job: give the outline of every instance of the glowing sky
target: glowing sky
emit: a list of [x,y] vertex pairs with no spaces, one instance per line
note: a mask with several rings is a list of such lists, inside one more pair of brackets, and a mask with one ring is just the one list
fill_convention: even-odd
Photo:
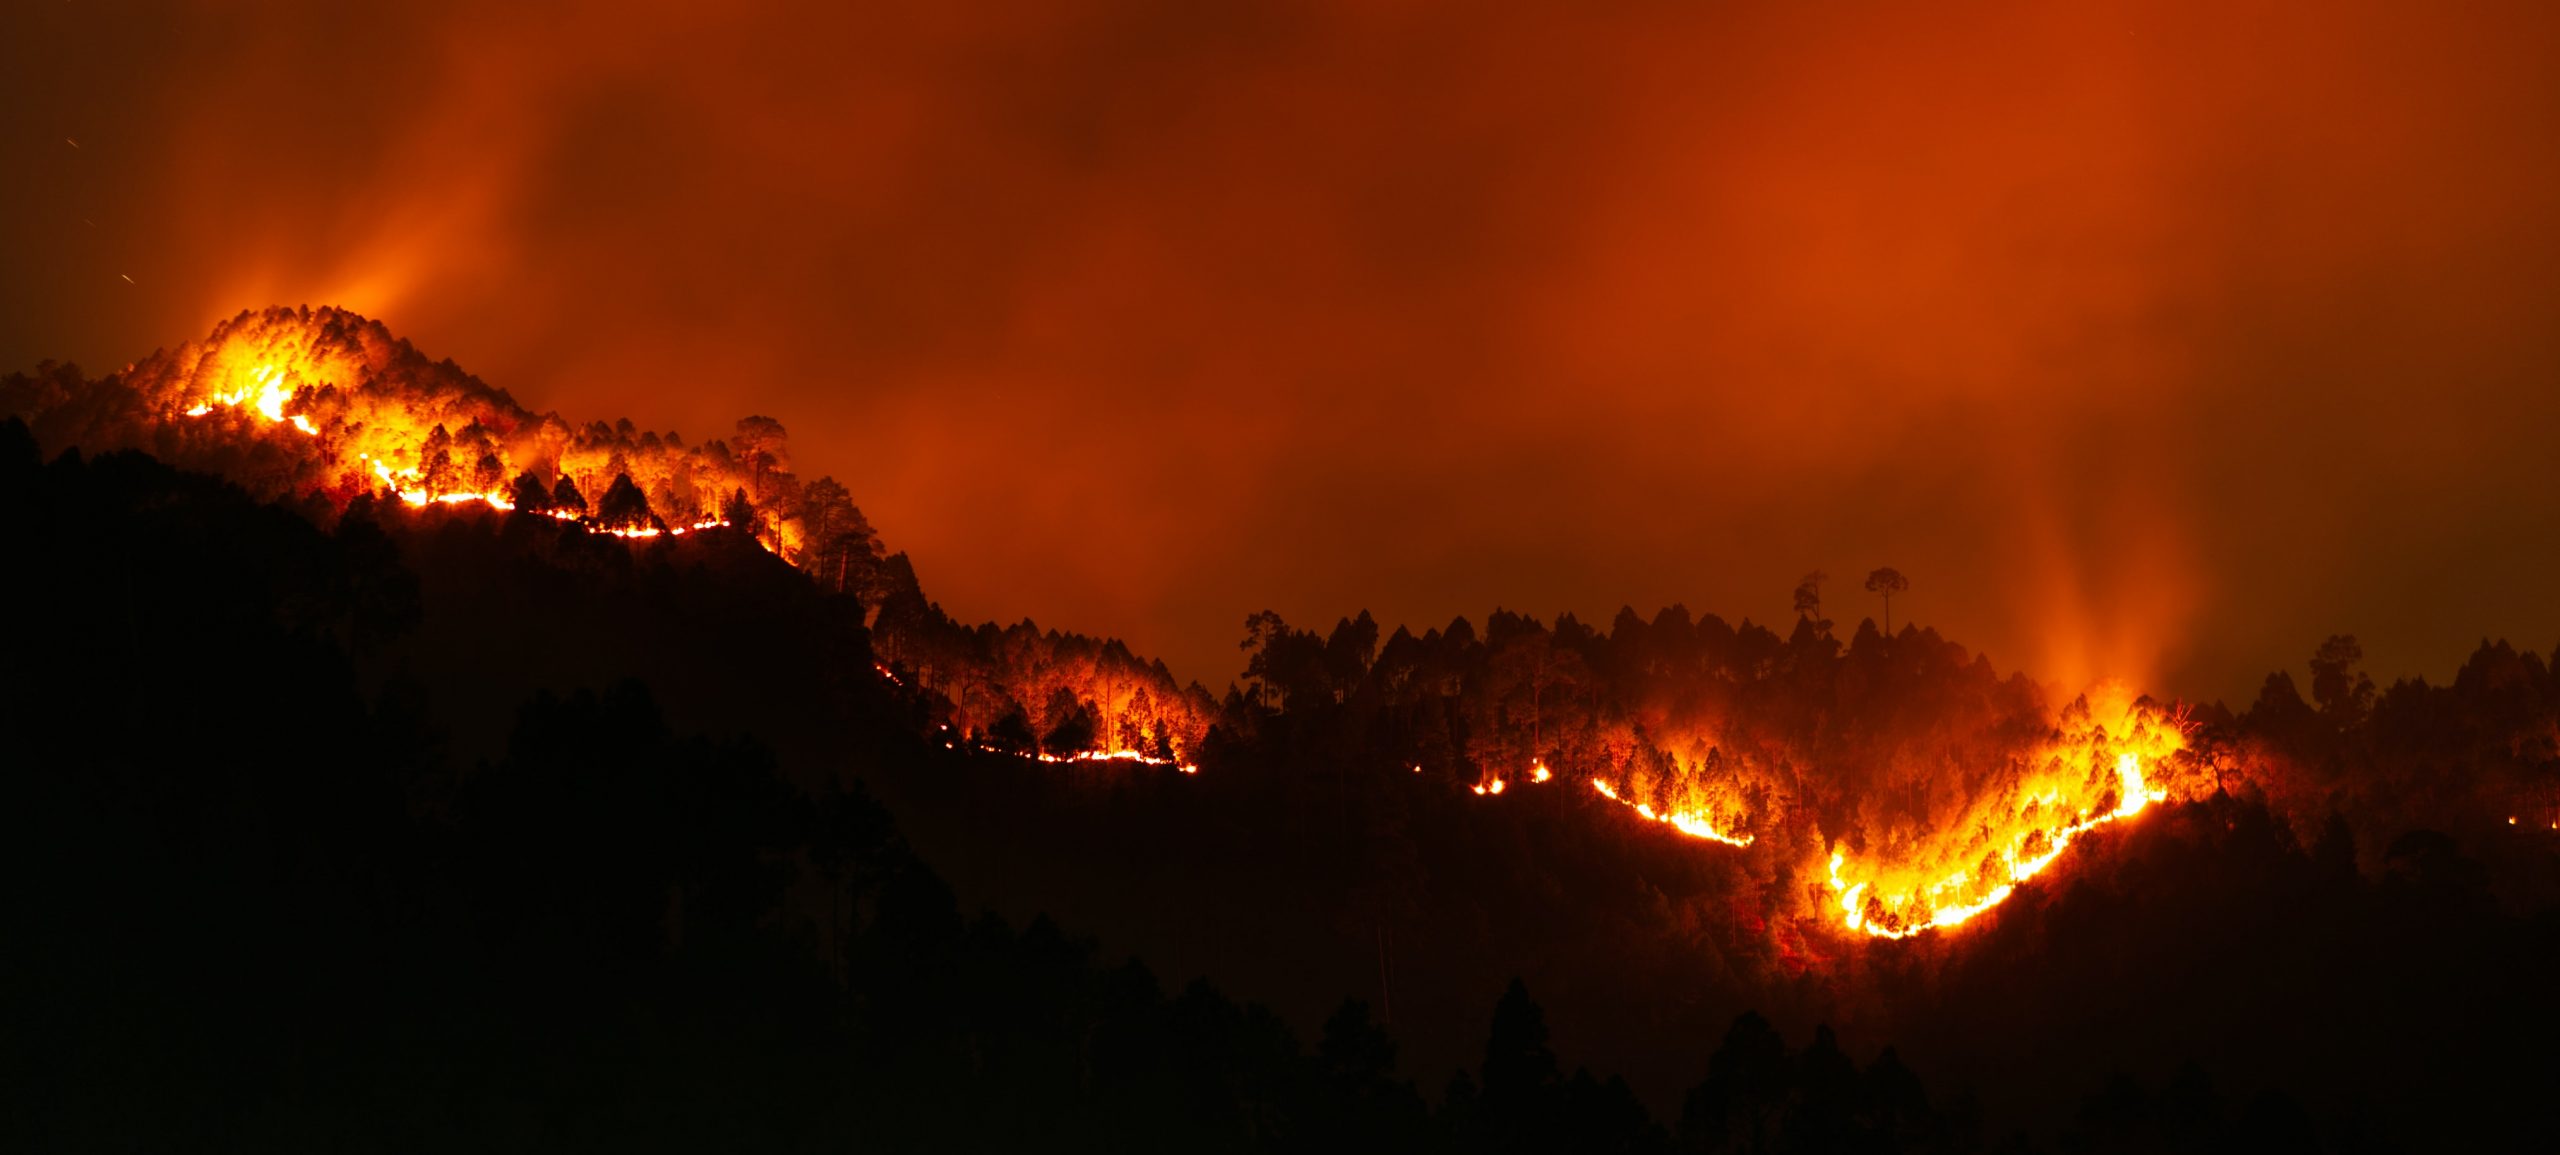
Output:
[[2548,4],[1809,5],[1087,2],[981,6],[942,1],[738,15],[727,5],[422,3],[20,4],[0,17],[2,369],[56,357],[110,369],[249,305],[332,302],[361,311],[538,407],[714,436],[749,412],[783,419],[801,472],[835,474],[952,612],[1113,633],[1218,687],[1235,674],[1243,616],[1269,606],[1306,625],[1360,610],[1421,624],[1501,606],[1604,620],[1623,602],[1780,620],[1802,571],[1830,570],[1835,618],[1876,613],[1857,577],[1891,563],[1914,583],[1894,613],[2057,679],[2113,672],[2185,693],[2241,697],[2334,631],[2360,634],[2376,667],[2443,674],[2485,634],[2546,650],[2559,638],[2560,44]]

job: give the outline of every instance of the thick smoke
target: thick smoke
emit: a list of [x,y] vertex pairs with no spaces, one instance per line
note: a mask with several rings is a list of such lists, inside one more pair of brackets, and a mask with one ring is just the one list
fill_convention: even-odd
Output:
[[941,594],[964,615],[1114,623],[1189,676],[1224,680],[1239,607],[1430,622],[1492,603],[1585,613],[1680,600],[1772,615],[1798,572],[1893,564],[1914,577],[1908,612],[2052,680],[2104,675],[2234,699],[2320,636],[2355,630],[2387,669],[2446,669],[2440,637],[2560,637],[2560,609],[2542,592],[2560,512],[2538,499],[2555,408],[2555,97],[2547,6],[1991,5],[1915,8],[1175,5],[1139,1],[994,11],[931,3],[769,13],[686,5],[48,6],[0,38],[15,165],[0,228],[16,256],[0,364],[61,356],[108,368],[245,307],[307,302],[356,308],[555,409],[702,430],[754,411],[785,416],[805,470],[842,476],[889,535],[939,562]]

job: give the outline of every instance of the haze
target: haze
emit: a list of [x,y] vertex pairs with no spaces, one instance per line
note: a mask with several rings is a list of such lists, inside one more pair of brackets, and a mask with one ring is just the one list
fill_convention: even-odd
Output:
[[2560,635],[2560,521],[2550,448],[2560,411],[2560,41],[2546,5],[1800,5],[1086,4],[844,6],[746,15],[681,4],[20,5],[3,20],[0,369],[54,357],[108,370],[262,304],[342,304],[544,409],[716,437],[750,412],[781,418],[802,475],[835,474],[952,613],[1114,634],[1217,687],[1236,675],[1244,615],[1266,607],[1318,628],[1361,609],[1418,627],[1502,607],[1604,621],[1623,603],[1780,620],[1802,572],[1827,569],[1832,618],[1877,614],[1858,578],[1889,563],[1914,583],[1893,610],[2046,678],[2110,676],[2234,704],[2335,631],[2356,633],[2379,671],[2444,675],[2485,634],[2546,650]]

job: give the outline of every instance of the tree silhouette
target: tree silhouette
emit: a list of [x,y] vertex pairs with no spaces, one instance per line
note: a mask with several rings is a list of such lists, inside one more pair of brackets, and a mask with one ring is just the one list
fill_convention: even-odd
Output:
[[551,491],[540,482],[530,471],[518,475],[512,487],[511,501],[517,512],[529,514],[544,514],[550,511],[553,505]]
[[1711,1151],[1766,1152],[1773,1149],[1793,1081],[1786,1044],[1768,1022],[1756,1012],[1745,1012],[1730,1025],[1721,1045],[1709,1061],[1707,1078],[1686,1095],[1679,1130],[1686,1147]]
[[1276,693],[1280,709],[1304,709],[1319,694],[1329,699],[1325,644],[1314,632],[1292,629],[1277,612],[1267,610],[1248,616],[1245,637],[1238,647],[1251,653],[1245,675],[1253,681],[1263,705],[1269,708]]
[[[1561,1068],[1527,992],[1506,993],[1479,1071],[1435,1114],[1398,1077],[1387,1031],[1346,1007],[1311,1055],[1277,1016],[1198,986],[1176,998],[1055,927],[971,916],[872,804],[785,781],[750,741],[683,737],[666,720],[700,713],[700,690],[673,676],[664,714],[635,686],[533,698],[498,758],[460,767],[438,731],[504,723],[380,676],[382,644],[407,629],[466,631],[451,678],[479,679],[528,617],[561,619],[544,643],[593,650],[638,618],[668,647],[704,616],[824,692],[867,742],[854,768],[913,790],[963,758],[912,741],[914,689],[887,695],[852,631],[795,659],[795,635],[855,617],[758,550],[698,568],[686,548],[635,549],[583,534],[469,533],[472,523],[361,495],[330,528],[131,452],[43,461],[25,425],[0,419],[0,509],[19,536],[1,576],[20,662],[0,663],[0,715],[11,735],[0,794],[12,981],[46,994],[12,1019],[11,1044],[30,1056],[0,1088],[0,1147],[40,1150],[214,1145],[289,1149],[317,1126],[357,1147],[389,1133],[432,1147],[496,1147],[535,1131],[621,1149],[844,1146],[881,1150],[1662,1150],[1622,1082]],[[2491,887],[2549,842],[2501,822],[2515,798],[2546,798],[2555,678],[2544,655],[2486,643],[2451,686],[2402,681],[2345,729],[2370,695],[2345,638],[2314,660],[2315,713],[2280,675],[2246,717],[2204,710],[2196,741],[2290,750],[2297,721],[2327,827],[2305,853],[2266,802],[2243,793],[2164,808],[2113,849],[2147,886],[2054,890],[2018,918],[1984,920],[1973,956],[1943,962],[1949,1020],[2024,992],[2054,1006],[2050,973],[2118,974],[2115,958],[2191,960],[2168,931],[2203,925],[2252,948],[2141,987],[2179,1030],[2214,1022],[2279,973],[2327,1014],[2388,978],[2428,997],[2354,1004],[2334,1063],[2291,1076],[2325,1113],[2324,1072],[2399,1054],[2417,1106],[2383,1105],[2376,1127],[2486,1151],[2539,1118],[2475,1103],[2533,1104],[2551,1065],[2496,1042],[2548,1035],[2552,919],[2502,912]],[[1579,750],[1582,715],[1685,693],[1810,729],[1800,702],[1949,700],[1926,717],[2003,716],[2003,680],[1919,627],[1893,663],[1782,647],[1766,628],[1666,610],[1650,624],[1623,612],[1611,636],[1517,617],[1392,638],[1372,664],[1361,622],[1323,642],[1276,622],[1284,684],[1316,691],[1259,736],[1226,726],[1215,770],[1181,788],[1211,831],[1306,812],[1302,780],[1251,770],[1428,744],[1435,769],[1481,757],[1506,649],[1588,662],[1573,693],[1547,696],[1556,765],[1670,774],[1664,743],[1636,726]],[[1859,1071],[1827,1031],[1797,1057],[1755,1016],[1736,1022],[1682,1115],[1685,1149],[1976,1150],[1960,1100],[1941,1114],[1892,1050]],[[2231,1098],[2187,1071],[2083,1117],[2066,1150],[2278,1150],[2328,1134],[2245,1069]],[[947,622],[908,634],[917,663],[996,653],[1072,683],[994,683],[978,707],[1015,750],[1034,749],[1027,699],[1046,727],[1088,710],[1097,667],[1140,678],[1127,654],[1025,625],[981,633]],[[1431,862],[1494,859],[1487,891],[1449,890],[1482,907],[1575,878],[1424,820],[1396,835]],[[419,576],[489,582],[491,598],[428,610]],[[1557,1039],[1590,1039],[1590,993],[1556,1002]],[[1398,757],[1369,793],[1448,790]],[[1275,874],[1306,863],[1273,838],[1234,853]],[[2377,809],[2461,835],[2349,828]],[[1654,974],[1633,934],[1606,961],[1611,976]],[[1223,870],[1215,838],[1182,843],[1184,870]],[[1623,918],[1603,892],[1551,908]],[[2093,927],[2100,913],[2122,933],[2047,936],[2040,925]],[[772,597],[808,616],[731,618]],[[2357,874],[2357,831],[2370,833],[2379,873]],[[1539,811],[1505,805],[1469,809],[1509,823]],[[1112,690],[1102,734],[1130,734]],[[929,609],[908,575],[897,613]],[[1173,700],[1155,681],[1128,702]],[[1743,733],[1722,758],[1747,765]]]
[[609,528],[638,530],[661,527],[645,495],[626,473],[617,475],[596,507],[596,521]]
[[1017,705],[991,725],[985,735],[985,740],[1001,752],[1027,754],[1037,751],[1037,736],[1026,713]]
[[419,470],[423,486],[430,497],[457,491],[461,478],[451,453],[452,439],[444,425],[437,424],[431,431],[422,449]]
[[852,586],[858,576],[866,576],[884,553],[876,533],[843,486],[830,477],[821,477],[802,488],[799,505],[805,554],[801,564],[830,588],[842,593]]
[[2370,677],[2354,669],[2364,656],[2354,635],[2333,635],[2322,643],[2309,663],[2312,674],[2312,697],[2322,711],[2341,729],[2349,728],[2361,721],[2371,708],[2376,690]]
[[583,517],[589,512],[588,503],[568,472],[561,472],[552,490],[550,505],[552,509]]
[[1521,980],[1514,978],[1496,1005],[1480,1071],[1481,1098],[1476,1105],[1476,1139],[1482,1149],[1497,1151],[1544,1151],[1560,1149],[1567,1136],[1561,1133],[1561,1095],[1564,1083],[1556,1055],[1551,1048],[1544,1012],[1530,996]]
[[1892,597],[1908,590],[1909,584],[1906,578],[1898,571],[1890,567],[1882,567],[1871,572],[1865,583],[1865,590],[1883,597],[1885,609],[1885,635],[1890,636],[1892,632],[1890,610]]
[[1508,710],[1512,700],[1524,694],[1532,734],[1528,756],[1533,763],[1546,757],[1547,743],[1545,724],[1549,691],[1558,687],[1579,685],[1589,675],[1579,651],[1556,648],[1551,635],[1542,630],[1515,635],[1498,651],[1493,660],[1491,695]]
[[752,535],[759,534],[758,518],[755,507],[743,488],[736,488],[722,503],[720,509],[720,519],[732,527]]
[[1044,712],[1049,721],[1048,729],[1041,735],[1040,744],[1044,754],[1069,755],[1094,749],[1099,730],[1093,713],[1072,691],[1063,686],[1055,690]]
[[1818,570],[1806,575],[1795,588],[1793,595],[1793,608],[1800,618],[1810,619],[1819,616],[1821,609],[1821,586],[1828,575]]
[[777,473],[789,471],[787,433],[782,423],[769,416],[747,416],[736,423],[733,441],[739,460],[748,470],[750,483],[759,497],[764,497],[767,480]]

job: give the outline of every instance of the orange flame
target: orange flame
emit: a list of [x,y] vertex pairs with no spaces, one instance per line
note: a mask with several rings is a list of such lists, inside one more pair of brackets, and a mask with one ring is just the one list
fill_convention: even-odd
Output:
[[1737,834],[1716,824],[1710,815],[1695,811],[1657,811],[1650,803],[1640,802],[1631,803],[1606,781],[1596,778],[1591,781],[1595,791],[1604,797],[1630,809],[1642,818],[1667,825],[1690,837],[1721,843],[1739,848],[1751,846],[1755,836],[1748,833]]
[[1830,857],[1828,882],[1845,928],[1879,938],[1902,939],[1933,929],[1959,925],[2010,898],[2018,885],[2046,870],[2082,833],[2118,820],[2134,818],[2170,793],[2146,780],[2144,765],[2165,766],[2186,745],[2182,720],[2145,705],[2118,705],[2110,723],[2093,723],[2080,734],[2057,734],[2037,756],[2005,806],[1976,807],[1980,819],[1901,850],[1894,858],[1867,863],[1856,881],[1843,875],[1848,855],[1835,847]]
[[[217,409],[240,410],[243,406],[263,424],[291,428],[306,436],[318,437],[322,430],[307,414],[284,412],[296,394],[288,383],[299,375],[268,361],[247,370],[247,382],[232,389],[217,388],[200,401],[179,411],[188,418],[203,418]],[[374,476],[403,502],[416,507],[478,503],[503,512],[513,512],[516,503],[501,491],[432,490],[419,468],[395,469],[369,452],[357,452],[357,459],[368,463]],[[646,539],[730,526],[725,518],[707,517],[661,530],[655,527],[605,527],[568,512],[546,511],[553,519],[577,523],[589,531],[630,539]],[[368,443],[380,443],[388,434],[380,430],[366,430]],[[774,543],[757,539],[770,552],[780,552]],[[503,473],[507,472],[503,451],[499,452]],[[415,446],[402,447],[412,456],[418,452]]]

